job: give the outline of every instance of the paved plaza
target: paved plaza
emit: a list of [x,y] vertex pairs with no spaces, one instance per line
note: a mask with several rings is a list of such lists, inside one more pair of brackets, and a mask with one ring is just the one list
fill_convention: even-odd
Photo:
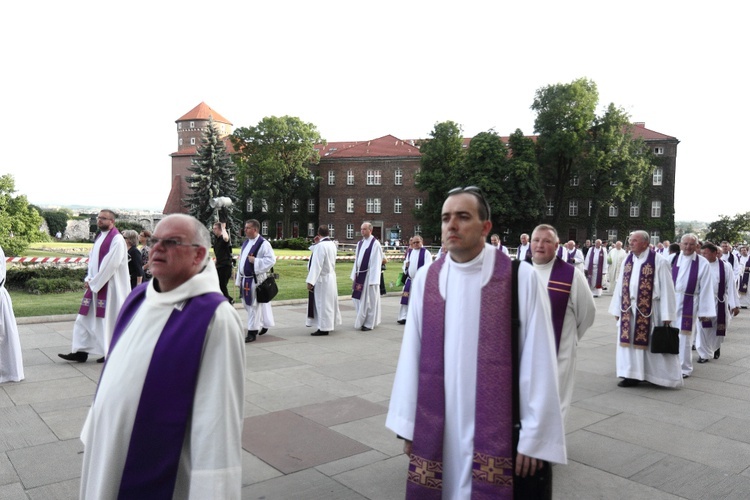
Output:
[[[276,327],[247,348],[243,478],[243,499],[403,499],[407,461],[400,441],[383,426],[404,327],[396,323],[399,297],[392,295],[383,299],[383,323],[371,332],[354,331],[354,311],[350,300],[340,301],[344,324],[329,337],[311,337],[312,328],[304,328],[306,304],[291,301],[274,304]],[[555,499],[750,499],[750,312],[744,310],[734,322],[719,359],[696,367],[682,389],[666,389],[645,384],[635,388],[618,388],[615,373],[615,320],[606,313],[611,296],[597,298],[598,319],[579,345],[577,384],[567,427],[568,465],[554,467]],[[69,351],[74,316],[19,319],[26,380],[0,386],[0,499],[77,499],[83,447],[78,437],[103,366],[94,362],[66,363],[56,354]]]

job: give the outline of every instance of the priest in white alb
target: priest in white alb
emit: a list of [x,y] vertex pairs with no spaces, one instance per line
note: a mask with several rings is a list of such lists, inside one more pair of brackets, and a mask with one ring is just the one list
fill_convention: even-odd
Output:
[[381,323],[380,283],[381,267],[384,257],[380,243],[372,234],[373,225],[365,221],[361,226],[362,239],[357,244],[354,263],[350,276],[352,283],[352,298],[356,313],[354,328],[363,331],[369,331]]
[[603,285],[608,269],[607,252],[600,239],[597,239],[593,247],[589,249],[585,256],[584,263],[584,269],[589,283],[589,287],[594,297],[599,297],[602,295]]
[[275,323],[270,302],[264,303],[257,302],[256,287],[263,282],[275,264],[276,257],[271,245],[260,233],[260,222],[254,219],[246,220],[244,230],[247,238],[242,244],[235,283],[240,289],[243,301],[243,305],[247,313],[247,334],[245,339],[246,343],[254,342],[258,335],[264,335]]
[[5,287],[6,281],[6,258],[2,247],[0,247],[0,383],[9,382],[17,382],[24,379],[22,351],[18,329],[10,295]]
[[[385,425],[406,441],[404,450],[410,457],[406,494],[407,499],[512,498],[515,490],[525,498],[551,498],[551,463],[567,463],[566,450],[557,379],[557,366],[548,302],[544,300],[545,290],[532,266],[523,262],[515,264],[499,250],[484,241],[491,228],[488,204],[476,187],[451,190],[442,208],[442,240],[449,253],[415,277],[405,331]],[[513,268],[517,264],[518,317],[520,321],[517,332],[512,325]],[[520,418],[520,435],[515,440],[512,428]],[[532,493],[525,490],[531,484],[542,488]]]
[[336,325],[340,325],[342,321],[338,300],[338,288],[335,268],[337,252],[336,244],[330,239],[328,225],[321,225],[318,229],[319,240],[313,247],[313,251],[310,261],[306,283],[309,295],[308,306],[308,326],[317,326],[317,331],[310,334],[314,336],[324,336],[333,331]]
[[406,323],[409,302],[410,300],[410,292],[413,280],[419,270],[424,269],[428,269],[432,262],[432,257],[428,250],[423,246],[423,240],[420,235],[416,235],[410,239],[410,248],[407,252],[402,266],[402,270],[405,276],[405,281],[401,299],[399,313],[397,323],[402,324]]

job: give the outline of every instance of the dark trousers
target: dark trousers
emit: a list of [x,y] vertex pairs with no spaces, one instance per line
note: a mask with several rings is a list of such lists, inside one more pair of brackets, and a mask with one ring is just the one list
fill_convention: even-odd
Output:
[[519,500],[552,500],[552,468],[549,462],[544,462],[542,469],[536,472],[534,476],[528,476],[524,479],[514,475],[514,499]]
[[227,266],[217,267],[217,271],[219,280],[220,288],[223,295],[228,299],[231,304],[235,301],[230,295],[228,291],[227,285],[232,273],[232,266]]

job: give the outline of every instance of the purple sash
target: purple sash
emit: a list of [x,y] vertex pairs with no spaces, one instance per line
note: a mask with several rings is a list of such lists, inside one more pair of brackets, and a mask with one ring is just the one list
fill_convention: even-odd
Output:
[[[632,347],[639,349],[644,349],[648,346],[651,327],[651,322],[655,273],[655,262],[656,254],[654,250],[649,250],[648,256],[640,269],[636,299],[636,321]],[[632,315],[630,285],[634,256],[630,251],[623,265],[623,271],[620,312],[620,346],[625,347],[630,347],[630,334]]]
[[[158,499],[172,498],[176,481],[179,460],[187,428],[191,415],[204,344],[208,326],[218,307],[225,299],[221,293],[212,292],[191,298],[182,310],[174,309],[167,322],[155,346],[145,380],[133,427],[126,460],[119,488],[118,498]],[[121,310],[114,331],[110,349],[110,356],[120,337],[137,312],[145,297],[148,284],[144,283],[138,286],[128,297]]]
[[[694,256],[690,266],[687,286],[683,296],[684,296],[681,322],[680,333],[688,335],[692,333],[693,322],[694,296],[697,284],[698,276],[699,259]],[[672,278],[675,285],[679,272],[679,266],[675,265],[672,269]]]
[[[406,276],[407,276],[402,295],[400,302],[401,305],[408,305],[409,302],[410,290],[412,282],[411,274],[409,272],[409,268],[407,268]],[[423,246],[420,250],[420,254],[418,258],[417,270],[424,265],[426,250]],[[407,260],[409,257],[411,252],[411,248],[407,254]],[[416,271],[414,271],[414,275],[416,275]]]
[[[241,284],[241,290],[243,297],[244,303],[249,306],[252,306],[253,302],[253,297],[252,290],[253,284],[257,282],[254,267],[254,263],[250,263],[249,259],[246,258],[243,265],[243,276]],[[265,240],[262,236],[258,236],[258,238],[248,254],[248,258],[250,255],[257,256],[260,247]],[[245,240],[241,248],[241,252],[242,252],[250,240]]]
[[565,262],[561,258],[556,258],[552,268],[549,280],[547,287],[551,305],[552,319],[556,343],[556,348],[558,352],[561,339],[563,325],[575,271],[575,267]]
[[[353,286],[352,298],[359,300],[361,297],[367,277],[371,252],[375,239],[373,236],[372,239],[362,258],[362,266],[357,270]],[[360,240],[358,243],[355,255],[355,270],[356,268],[357,255],[358,256],[364,240]]]
[[723,262],[719,258],[719,270],[720,270],[717,299],[717,317],[716,336],[726,336],[727,321],[726,320],[727,309],[726,304],[726,276]]
[[746,294],[748,291],[748,285],[750,281],[750,258],[749,256],[745,264],[742,277],[740,281],[739,292],[741,294]]
[[[513,499],[512,387],[511,338],[511,305],[512,265],[510,259],[498,249],[491,280],[481,291],[480,317],[477,368],[476,399],[472,481],[472,499]],[[408,473],[406,498],[411,499],[440,499],[442,494],[443,438],[445,423],[444,363],[445,301],[439,292],[439,273],[446,259],[439,259],[428,269],[424,292],[423,329],[416,416],[412,450]]]
[[[307,318],[311,319],[315,319],[315,308],[314,293],[314,289],[309,291],[308,292],[308,299],[307,314]],[[314,254],[314,250],[310,257],[308,261],[308,272],[312,263],[312,259]]]
[[[105,318],[108,286],[108,282],[97,292],[96,311],[96,318]],[[112,241],[116,234],[120,234],[117,228],[113,227],[104,239],[100,248],[99,255],[98,266],[101,267],[103,260],[110,250]],[[93,297],[93,293],[91,289],[87,287],[78,313],[83,316],[87,315],[90,309],[90,305]],[[102,234],[101,232],[97,239]]]
[[571,252],[566,249],[560,244],[557,251],[557,257],[565,260],[568,264],[575,265],[575,249]]
[[[602,288],[603,268],[604,259],[603,257],[604,253],[603,248],[599,248],[599,255],[597,265],[597,274],[595,278],[595,288]],[[589,260],[588,269],[587,268],[589,279],[591,279],[593,272],[593,254],[595,250],[594,247],[588,251],[592,254]]]

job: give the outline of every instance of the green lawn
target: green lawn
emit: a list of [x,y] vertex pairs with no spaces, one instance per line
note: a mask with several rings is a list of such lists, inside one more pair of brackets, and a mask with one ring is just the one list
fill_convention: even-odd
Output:
[[[13,301],[13,307],[16,317],[68,314],[75,314],[79,308],[83,292],[71,292],[60,294],[35,295],[17,291],[9,291]],[[275,300],[298,299],[307,298],[307,292],[305,280],[307,274],[307,260],[278,260],[274,271],[280,275],[278,282],[279,292]],[[349,277],[352,266],[351,261],[339,261],[336,266],[337,278],[340,296],[349,295],[351,291],[351,281]],[[395,284],[398,274],[401,270],[401,262],[390,261],[384,276],[388,292],[397,291]],[[74,256],[58,251],[41,249],[45,244],[36,244],[34,249],[27,252],[25,256],[32,256],[32,252],[47,252],[35,256]],[[302,255],[307,256],[309,252],[283,250],[275,250],[276,256],[291,255]],[[230,280],[229,291],[235,297],[239,297],[239,290]],[[55,247],[62,245],[78,248],[83,248],[83,244],[54,243]],[[88,249],[83,254],[87,255]]]

